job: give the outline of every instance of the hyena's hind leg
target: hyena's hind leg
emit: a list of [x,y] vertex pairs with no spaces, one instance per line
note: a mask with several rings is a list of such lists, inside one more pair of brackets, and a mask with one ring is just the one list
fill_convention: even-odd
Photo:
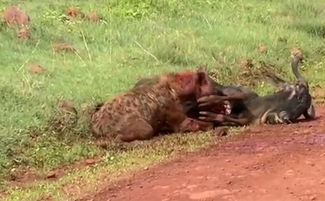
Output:
[[125,122],[125,124],[117,136],[117,140],[120,140],[124,142],[130,142],[136,140],[146,140],[151,139],[154,135],[155,134],[154,130],[150,124],[145,120],[141,118],[132,118],[134,119],[129,119],[129,120]]

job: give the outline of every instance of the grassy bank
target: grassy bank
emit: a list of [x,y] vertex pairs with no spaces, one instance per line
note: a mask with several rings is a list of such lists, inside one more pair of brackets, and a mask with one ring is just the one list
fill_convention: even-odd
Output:
[[[189,1],[167,0],[99,0],[95,3],[88,1],[47,1],[29,0],[19,1],[5,0],[0,2],[0,12],[11,5],[18,5],[30,15],[32,39],[25,41],[16,37],[16,29],[8,27],[2,20],[0,24],[0,144],[0,175],[2,182],[2,188],[9,189],[13,196],[9,195],[8,199],[21,196],[32,195],[31,200],[37,200],[44,196],[63,197],[60,184],[46,183],[37,184],[31,188],[19,188],[13,191],[7,181],[20,177],[24,170],[32,171],[41,177],[51,170],[86,158],[101,157],[105,159],[110,158],[112,153],[91,145],[91,136],[82,119],[78,122],[76,127],[57,132],[50,129],[51,121],[57,112],[57,101],[62,100],[71,100],[80,112],[90,104],[108,99],[132,86],[137,79],[170,71],[192,68],[205,63],[220,83],[250,84],[262,93],[269,92],[271,88],[256,79],[247,79],[262,68],[267,68],[281,74],[283,78],[293,79],[289,66],[290,48],[299,47],[304,51],[306,58],[303,70],[310,82],[311,87],[323,86],[325,79],[325,3],[321,1],[285,0],[264,1],[254,0],[243,1],[239,0],[195,0]],[[133,148],[128,151],[115,152],[117,161],[121,161],[130,169],[146,164],[150,164],[181,150],[189,150],[192,146],[201,147],[211,142],[211,138],[198,135],[184,136],[179,141],[179,136],[175,135],[165,139],[158,139],[157,147],[151,150],[150,157],[144,157],[136,151],[145,151],[147,147]],[[96,23],[85,20],[68,20],[65,11],[72,6],[77,7],[86,13],[94,11],[100,14],[103,18],[100,22]],[[52,45],[57,42],[67,42],[75,48],[78,52],[54,52]],[[28,68],[34,64],[39,64],[45,68],[45,73],[38,74],[29,73]],[[249,69],[243,68],[243,62],[247,59],[253,59],[253,67]],[[104,169],[116,165],[115,160],[100,164]],[[167,143],[172,143],[177,151],[166,151]],[[261,44],[267,47],[267,53],[261,53],[258,48]],[[112,172],[119,172],[119,168],[112,168]]]

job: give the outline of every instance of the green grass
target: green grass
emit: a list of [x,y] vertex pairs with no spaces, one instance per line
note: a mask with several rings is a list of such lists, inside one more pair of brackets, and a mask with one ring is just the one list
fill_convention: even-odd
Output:
[[[37,172],[45,172],[85,158],[100,156],[107,157],[111,155],[91,144],[91,136],[82,118],[75,127],[61,132],[54,132],[48,126],[57,113],[57,100],[72,100],[80,111],[93,103],[108,99],[132,86],[138,78],[177,70],[193,68],[201,64],[207,64],[210,70],[215,72],[217,82],[228,84],[247,84],[241,76],[239,60],[243,58],[254,58],[254,71],[259,71],[259,61],[274,65],[274,72],[282,73],[283,78],[294,80],[289,67],[290,48],[297,46],[302,48],[306,56],[306,62],[303,69],[312,86],[325,84],[325,20],[325,3],[320,0],[305,1],[301,0],[275,0],[271,1],[249,0],[194,0],[190,1],[166,0],[99,0],[94,3],[89,1],[65,0],[49,1],[25,0],[18,1],[6,0],[0,2],[0,12],[10,5],[18,5],[31,16],[32,40],[24,41],[16,37],[16,29],[10,28],[0,21],[0,161],[0,180],[5,181],[18,169],[32,168]],[[31,196],[30,200],[36,200],[44,191],[51,196],[60,197],[62,193],[54,184],[45,182],[33,188],[10,190],[12,195]],[[172,153],[166,152],[163,157],[155,156],[166,148],[159,144],[157,150],[152,150],[150,157],[143,159],[132,150],[117,154],[118,161],[130,165],[129,170],[138,165],[129,164],[131,160],[141,161],[145,164],[165,158]],[[71,6],[79,7],[84,12],[96,11],[103,16],[103,20],[97,24],[84,20],[66,21],[65,10]],[[211,141],[209,137],[198,141],[202,137],[184,136],[185,145],[179,142],[176,134],[174,147],[182,147],[181,150],[187,150],[188,144],[195,143],[200,147]],[[79,53],[55,53],[51,45],[56,42],[68,42],[76,48]],[[27,71],[28,67],[36,63],[42,65],[46,70],[45,74],[33,75]],[[260,80],[255,87],[262,94],[273,90]],[[257,47],[262,43],[268,47],[267,55],[259,53]],[[103,163],[105,168],[117,165],[113,163]],[[7,182],[2,182],[2,187],[12,189]],[[166,143],[171,141],[159,138],[159,143]],[[58,189],[51,193],[53,188]]]

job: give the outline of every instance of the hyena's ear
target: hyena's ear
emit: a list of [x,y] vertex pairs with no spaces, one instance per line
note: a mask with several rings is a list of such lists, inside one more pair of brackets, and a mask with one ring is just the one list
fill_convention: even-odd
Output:
[[207,75],[207,65],[202,65],[202,64],[198,66],[197,72],[199,73],[203,72],[201,73],[206,73]]
[[197,70],[198,80],[199,84],[206,84],[209,76],[208,75],[207,66],[205,65],[200,65]]

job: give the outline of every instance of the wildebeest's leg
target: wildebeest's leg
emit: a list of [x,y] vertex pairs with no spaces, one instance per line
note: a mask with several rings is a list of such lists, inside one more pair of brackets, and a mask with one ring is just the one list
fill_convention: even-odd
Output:
[[250,119],[248,118],[235,118],[228,115],[214,113],[212,112],[202,111],[201,110],[199,119],[203,120],[204,121],[212,122],[217,123],[225,123],[230,122],[228,123],[233,123],[243,126],[241,125],[246,125],[249,123]]
[[316,118],[315,109],[313,104],[311,102],[311,104],[307,111],[306,110],[303,114],[306,119],[311,120]]

